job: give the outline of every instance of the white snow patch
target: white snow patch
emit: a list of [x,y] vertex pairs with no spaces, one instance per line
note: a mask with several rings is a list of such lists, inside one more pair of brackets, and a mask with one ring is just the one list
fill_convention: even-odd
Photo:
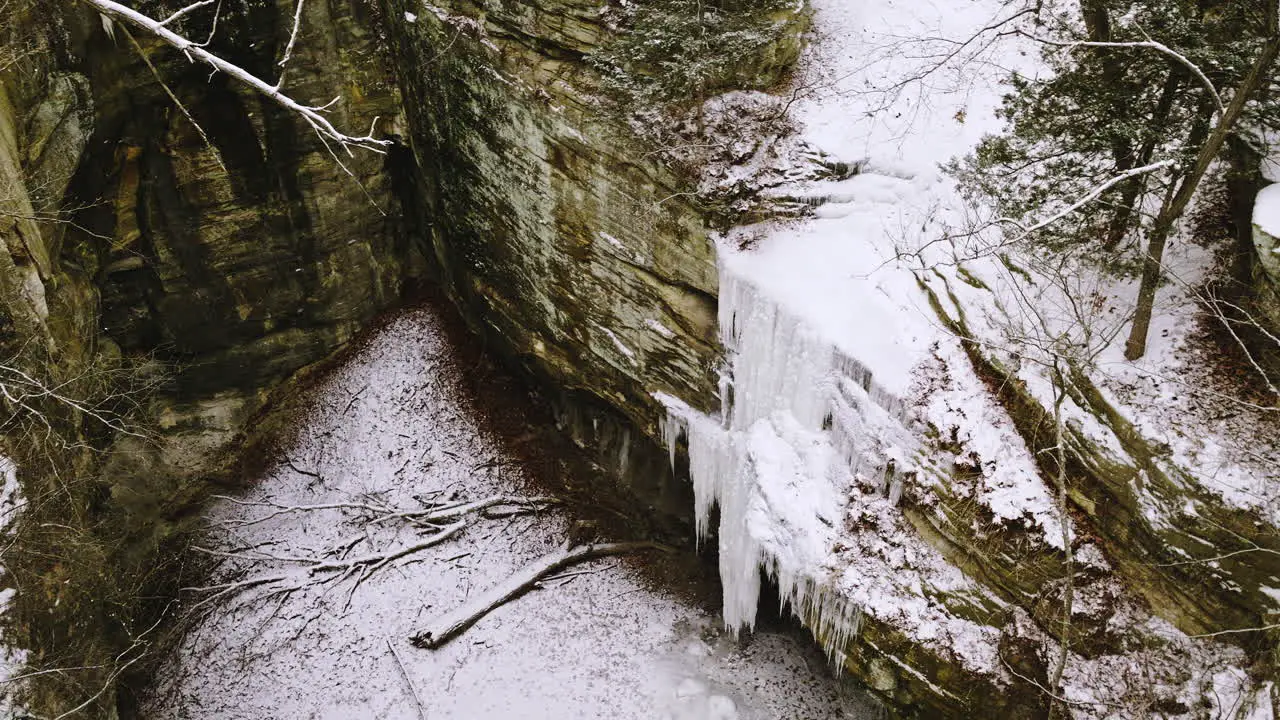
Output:
[[[1102,655],[1090,658],[1073,654],[1064,671],[1063,695],[1077,704],[1072,707],[1072,717],[1078,720],[1114,720],[1122,718],[1151,716],[1152,705],[1156,700],[1176,701],[1189,709],[1187,713],[1165,715],[1169,717],[1245,718],[1252,720],[1270,717],[1270,682],[1255,683],[1244,670],[1250,660],[1238,647],[1214,642],[1194,640],[1161,620],[1133,613],[1133,607],[1120,607],[1111,621],[1112,625],[1129,626],[1143,638],[1138,647],[1131,648],[1123,655]],[[1055,657],[1058,650],[1055,642],[1049,639],[1045,657]],[[1017,610],[1023,628],[1031,623],[1023,611]],[[1257,715],[1257,708],[1265,708],[1267,716]]]
[[1276,134],[1264,131],[1260,139],[1267,150],[1261,166],[1261,174],[1267,180],[1273,182],[1280,182],[1280,146],[1277,142],[1280,138]]
[[618,250],[625,254],[629,251],[628,247],[617,238],[610,234],[602,231],[597,233],[599,237]]
[[[0,456],[0,532],[5,531],[15,518],[16,513],[22,504],[21,490],[17,478],[17,466],[5,456]],[[27,661],[27,651],[0,644],[0,678],[14,678],[23,671]],[[22,690],[21,681],[0,683],[0,717],[23,717],[25,710],[14,702],[14,696]],[[0,589],[0,616],[6,612],[16,593],[14,588]],[[4,569],[0,564],[0,576]]]
[[[637,251],[633,250],[616,237],[606,232],[600,231],[596,234],[617,252],[618,255],[624,262],[644,265],[645,259],[643,255]],[[579,139],[586,139],[579,137]]]
[[597,325],[600,329],[612,342],[618,351],[630,360],[634,362],[636,358],[635,352],[621,341],[616,334],[607,328]]
[[676,333],[655,319],[645,319],[645,325],[656,332],[661,336],[667,339],[673,339],[676,337]]
[[[924,419],[948,441],[958,443],[960,447],[953,460],[956,466],[975,467],[981,474],[981,483],[974,498],[993,513],[1000,521],[1017,521],[1028,519],[1042,530],[1042,541],[1060,550],[1063,546],[1062,530],[1053,495],[1044,482],[1025,442],[1002,406],[997,403],[976,375],[964,352],[956,341],[942,340],[936,352],[938,367],[930,367],[917,392]],[[954,478],[951,484],[959,486],[959,478]],[[945,382],[931,376],[944,375]]]
[[1268,185],[1257,194],[1253,217],[1253,224],[1272,237],[1280,237],[1280,183]]

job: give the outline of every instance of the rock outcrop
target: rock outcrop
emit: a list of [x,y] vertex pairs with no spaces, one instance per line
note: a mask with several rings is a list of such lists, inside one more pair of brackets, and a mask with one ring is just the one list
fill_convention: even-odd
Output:
[[[623,470],[633,481],[645,483],[668,474],[653,441],[663,412],[649,394],[657,388],[713,404],[715,392],[717,282],[713,249],[686,182],[648,155],[622,120],[605,111],[584,58],[610,36],[595,3],[530,3],[493,7],[488,13],[464,3],[421,10],[416,4],[388,1],[388,17],[419,15],[390,31],[409,121],[406,141],[416,162],[420,222],[441,278],[475,328],[555,391],[563,424],[583,446],[599,452],[602,465]],[[683,507],[687,492],[672,496]]]

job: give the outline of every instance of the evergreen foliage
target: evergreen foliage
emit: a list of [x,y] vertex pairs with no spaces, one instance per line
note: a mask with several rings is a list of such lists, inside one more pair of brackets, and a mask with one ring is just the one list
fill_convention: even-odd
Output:
[[588,59],[602,76],[604,88],[630,116],[682,107],[702,100],[717,91],[752,86],[751,78],[742,77],[744,69],[782,35],[787,23],[779,14],[795,5],[794,0],[640,0],[624,4],[613,16],[619,31],[616,38]]
[[[1065,205],[1118,174],[1164,160],[1176,161],[1174,169],[1129,180],[1108,191],[1087,211],[1074,214],[1036,234],[1034,241],[1052,247],[1083,245],[1108,251],[1125,248],[1121,241],[1139,236],[1150,224],[1157,208],[1189,171],[1217,118],[1212,94],[1190,70],[1168,54],[1149,47],[1067,47],[1045,44],[1042,51],[1052,73],[1045,78],[1010,77],[1010,88],[999,114],[1010,124],[1007,133],[986,138],[973,155],[949,167],[971,198],[993,199],[1000,215],[1016,219],[1045,215],[1052,207]],[[1275,3],[1271,0],[1082,0],[1079,10],[1042,19],[1030,36],[1070,42],[1161,42],[1201,69],[1223,96],[1231,94],[1248,72],[1274,23]],[[1275,101],[1273,77],[1255,96],[1238,128],[1270,128],[1280,122],[1280,104]],[[1124,254],[1106,254],[1112,264],[1125,258]]]

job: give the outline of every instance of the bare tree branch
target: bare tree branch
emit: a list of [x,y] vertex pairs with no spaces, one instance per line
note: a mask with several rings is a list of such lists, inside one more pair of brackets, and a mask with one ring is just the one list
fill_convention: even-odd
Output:
[[45,398],[61,404],[95,420],[114,431],[127,435],[144,439],[148,436],[126,424],[121,417],[98,406],[71,396],[64,391],[65,386],[77,380],[79,375],[56,385],[49,385],[17,367],[6,363],[0,363],[0,397],[32,414],[34,418],[47,423],[41,411],[31,404]]
[[416,704],[420,720],[427,720],[426,706],[401,657],[399,652],[389,638],[384,638],[387,645],[390,650],[403,678],[410,689],[413,698]]
[[172,14],[164,20],[159,22],[160,27],[166,26],[178,19],[184,16],[192,11],[211,4],[217,0],[199,0],[199,1],[180,9]]
[[1187,636],[1193,638],[1208,638],[1226,635],[1257,632],[1263,632],[1280,628],[1280,623],[1262,626],[1245,628],[1230,629],[1207,633],[1192,635]]
[[286,66],[291,58],[299,32],[304,4],[304,0],[297,0],[291,33],[282,57],[278,64],[281,69],[281,73],[276,84],[277,89],[283,86],[285,77]]
[[[335,103],[338,98],[323,106],[305,105],[283,93],[278,85],[272,85],[238,66],[207,50],[202,46],[170,30],[161,22],[112,0],[83,0],[88,4],[106,16],[134,26],[149,33],[183,53],[190,61],[203,63],[263,95],[288,111],[301,117],[317,134],[332,153],[331,142],[353,156],[352,147],[382,153],[392,142],[374,138],[371,133],[359,137],[348,135],[337,130],[322,113]],[[178,12],[190,11],[190,6]],[[200,0],[196,6],[206,1]]]
[[[128,29],[121,28],[130,43],[166,94],[174,104],[196,130],[213,156],[218,165],[225,173],[229,173],[222,159],[221,154],[211,141],[204,129],[196,120],[160,75],[158,70]],[[207,4],[213,0],[207,0],[197,5]],[[179,15],[175,14],[170,20]]]
[[[1000,249],[1016,245],[1036,233],[1061,221],[1099,199],[1108,190],[1132,178],[1176,166],[1176,161],[1164,160],[1118,174],[1096,186],[1065,208],[1029,225],[1011,217],[1000,217],[981,222],[975,218],[970,227],[962,232],[946,233],[921,245],[916,250],[901,250],[880,266],[912,257],[920,262],[922,270],[940,266],[957,264],[966,261],[998,254]],[[954,246],[958,240],[978,239],[978,245],[961,254],[953,253],[952,262],[925,263],[924,254],[929,247],[943,243],[950,243]],[[996,225],[1009,225],[1020,233],[1012,238],[1005,238],[997,242],[982,242],[982,235]]]
[[465,604],[431,621],[426,628],[413,636],[410,641],[416,646],[431,649],[438,649],[496,608],[518,597],[534,587],[540,579],[566,567],[589,560],[609,556],[665,548],[652,542],[632,542],[565,547],[533,561],[490,589],[476,596]]
[[[1238,304],[1217,296],[1211,289],[1198,294],[1215,318],[1229,334],[1253,370],[1257,379],[1264,383],[1271,394],[1280,397],[1280,389],[1272,379],[1270,374],[1264,369],[1250,346],[1241,336],[1236,326],[1244,326],[1264,337],[1280,352],[1280,338],[1266,328],[1264,323]],[[1243,319],[1230,317],[1224,307],[1242,315]]]
[[1015,219],[1004,217],[993,220],[994,224],[1007,224],[1018,228],[1022,234],[1012,242],[1016,243],[1036,232],[1052,225],[1072,214],[1094,201],[1109,189],[1131,178],[1171,167],[1177,164],[1172,160],[1164,160],[1141,167],[1132,169],[1117,175],[1097,186],[1066,208],[1041,221],[1027,228]]
[[1104,48],[1152,49],[1165,54],[1188,69],[1206,88],[1215,104],[1216,114],[1220,117],[1227,112],[1221,95],[1214,84],[1201,69],[1184,55],[1155,40],[1122,42],[1080,41],[1065,41],[1042,37],[1020,30],[1020,34],[1032,40],[1048,45],[1070,49],[1079,47]]

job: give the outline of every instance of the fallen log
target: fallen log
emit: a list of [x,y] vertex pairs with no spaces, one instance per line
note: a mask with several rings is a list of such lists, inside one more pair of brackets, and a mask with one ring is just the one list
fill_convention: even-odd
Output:
[[498,584],[451,611],[436,617],[427,627],[410,638],[412,644],[420,648],[437,649],[462,633],[479,620],[495,609],[527,592],[546,576],[587,560],[649,550],[670,551],[667,547],[651,542],[631,542],[625,543],[590,544],[563,548],[531,562]]

